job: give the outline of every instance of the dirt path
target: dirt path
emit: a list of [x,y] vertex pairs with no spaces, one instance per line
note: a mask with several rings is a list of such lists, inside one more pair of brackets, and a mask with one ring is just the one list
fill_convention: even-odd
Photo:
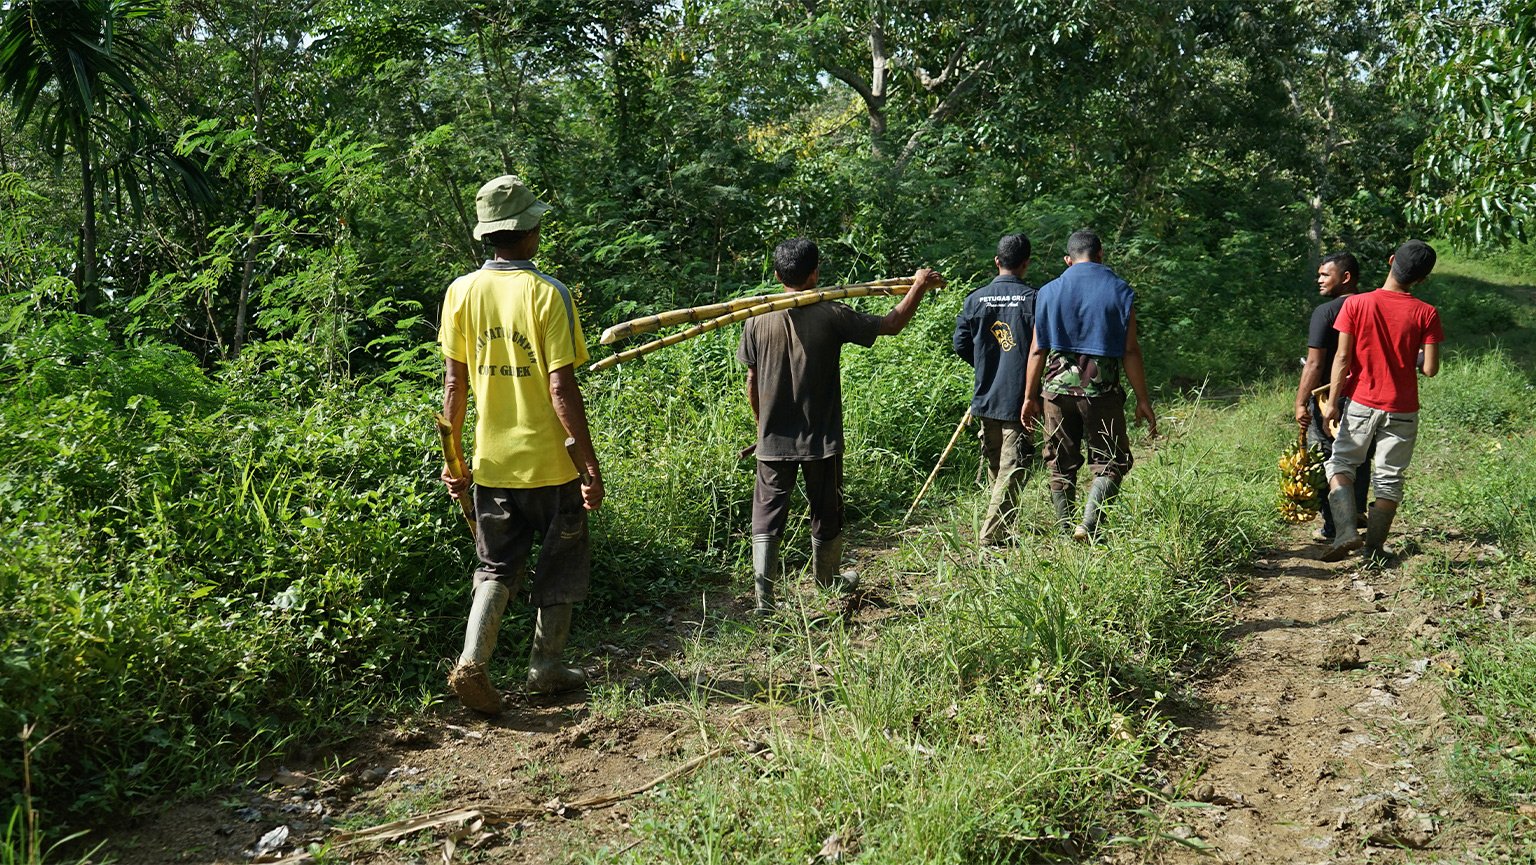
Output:
[[[623,682],[628,689],[675,697],[658,705],[607,711],[584,692],[562,699],[529,698],[518,690],[503,690],[507,710],[489,719],[447,700],[436,715],[407,728],[369,730],[340,752],[302,758],[262,771],[242,786],[176,805],[138,824],[96,833],[115,865],[161,865],[172,862],[218,865],[296,861],[310,843],[412,817],[464,811],[480,814],[417,830],[397,840],[351,844],[333,851],[325,861],[388,863],[454,862],[539,863],[572,861],[572,855],[597,848],[620,850],[639,841],[630,827],[631,792],[710,760],[766,757],[767,730],[793,728],[794,722],[745,697],[765,685],[742,674],[762,659],[750,658],[716,669],[699,669],[681,679],[673,667],[690,635],[730,627],[758,627],[745,596],[716,592],[701,606],[666,617],[646,645],[629,649],[608,645],[596,682]],[[867,629],[897,611],[878,589],[839,601],[829,610],[855,629]],[[581,803],[617,799],[591,808]]]
[[[1203,853],[1170,841],[1139,850],[1108,850],[1109,861],[1174,863],[1481,862],[1491,819],[1455,797],[1442,775],[1451,731],[1445,721],[1436,667],[1456,659],[1434,655],[1440,612],[1411,588],[1401,565],[1375,570],[1316,562],[1301,529],[1253,565],[1248,591],[1238,605],[1231,664],[1201,688],[1199,703],[1174,720],[1188,731],[1167,773],[1183,780],[1176,793],[1202,807],[1169,809],[1167,834],[1206,848]],[[742,668],[696,672],[690,684],[669,671],[689,633],[751,621],[742,596],[711,595],[707,622],[700,609],[676,614],[645,646],[610,658],[599,679],[677,690],[678,701],[612,713],[581,698],[537,703],[509,692],[509,710],[489,720],[449,703],[419,728],[374,731],[343,751],[261,773],[244,787],[179,806],[131,831],[112,833],[109,851],[119,864],[271,862],[312,840],[408,817],[460,808],[493,816],[459,833],[452,862],[563,862],[579,850],[625,848],[640,839],[630,826],[632,800],[586,809],[570,804],[634,790],[695,759],[750,759],[762,746],[767,728],[784,722],[750,699],[732,699],[763,685],[743,680]],[[345,849],[343,862],[444,862],[443,828]],[[905,609],[900,599],[914,587],[901,584],[893,598],[865,597],[841,611],[850,628],[868,630]],[[1409,538],[1404,548],[1464,555],[1426,538]],[[270,857],[251,856],[263,839],[287,829]],[[690,688],[708,692],[708,700],[685,700]]]
[[[1486,861],[1476,852],[1486,847],[1482,815],[1457,798],[1444,779],[1444,749],[1454,741],[1442,707],[1436,667],[1455,660],[1432,654],[1439,618],[1403,575],[1403,560],[1388,568],[1368,569],[1356,561],[1328,565],[1312,558],[1318,548],[1299,531],[1255,563],[1250,586],[1238,609],[1239,623],[1230,630],[1236,657],[1223,673],[1200,688],[1203,705],[1177,719],[1187,729],[1181,767],[1189,778],[1183,795],[1206,805],[1193,810],[1174,809],[1172,837],[1189,839],[1191,849],[1171,842],[1152,851],[1150,861],[1187,863],[1214,861],[1255,865],[1269,863]],[[1396,539],[1405,549],[1417,549],[1420,541]]]

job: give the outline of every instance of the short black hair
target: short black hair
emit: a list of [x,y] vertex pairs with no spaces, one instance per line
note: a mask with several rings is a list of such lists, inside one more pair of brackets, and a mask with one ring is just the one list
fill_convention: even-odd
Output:
[[1073,232],[1068,239],[1065,253],[1070,257],[1076,259],[1096,259],[1102,256],[1102,241],[1096,233],[1090,230],[1084,229]]
[[819,250],[816,244],[810,240],[802,237],[790,239],[780,243],[774,250],[773,259],[775,272],[780,281],[791,287],[803,286],[819,265]]
[[1360,280],[1360,269],[1359,262],[1353,254],[1348,252],[1340,252],[1329,255],[1322,260],[1319,264],[1333,264],[1338,271],[1349,274],[1353,282],[1358,285]]
[[1394,255],[1390,273],[1400,284],[1413,285],[1421,282],[1429,276],[1436,262],[1436,251],[1422,240],[1411,239],[1399,246]]
[[521,244],[536,229],[526,230],[502,230],[489,232],[482,236],[482,240],[494,248],[501,249],[513,248]]
[[998,241],[996,256],[999,266],[1008,270],[1015,270],[1031,258],[1031,244],[1029,238],[1025,235],[1021,233],[1005,235]]

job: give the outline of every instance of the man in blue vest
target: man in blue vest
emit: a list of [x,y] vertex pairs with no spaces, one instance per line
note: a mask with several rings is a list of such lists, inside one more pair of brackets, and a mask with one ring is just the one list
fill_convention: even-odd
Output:
[[997,278],[972,292],[965,300],[953,336],[954,352],[974,367],[974,393],[969,412],[979,423],[982,458],[991,492],[980,535],[980,544],[992,546],[1004,543],[1010,533],[1027,473],[1026,462],[1034,455],[1030,436],[1019,421],[1028,349],[1032,334],[1036,291],[1022,280],[1030,262],[1031,244],[1024,234],[1009,234],[1000,239],[994,261],[997,268]]
[[[1122,366],[1136,396],[1135,419],[1146,422],[1150,433],[1156,435],[1156,421],[1149,396],[1138,337],[1133,292],[1127,282],[1102,263],[1102,242],[1094,232],[1084,230],[1073,233],[1068,240],[1065,273],[1040,289],[1036,302],[1033,341],[1027,370],[1021,422],[1029,429],[1043,416],[1045,427],[1044,457],[1050,471],[1051,498],[1060,527],[1079,542],[1089,542],[1098,536],[1103,512],[1117,494],[1124,477],[1133,464],[1124,411],[1125,393],[1119,378]],[[1074,526],[1076,477],[1084,461],[1084,446],[1094,478],[1080,519]]]

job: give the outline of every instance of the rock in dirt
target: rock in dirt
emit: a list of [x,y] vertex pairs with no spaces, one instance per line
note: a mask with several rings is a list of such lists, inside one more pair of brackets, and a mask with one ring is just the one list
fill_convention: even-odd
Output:
[[1363,668],[1367,665],[1360,657],[1358,647],[1349,638],[1341,638],[1331,642],[1318,665],[1326,670],[1347,670]]
[[262,860],[278,851],[288,844],[291,833],[290,827],[286,825],[280,825],[263,835],[252,848],[244,852],[248,858]]
[[1437,827],[1433,817],[1410,807],[1404,807],[1396,814],[1394,819],[1386,824],[1378,827],[1364,838],[1367,844],[1386,847],[1404,847],[1412,849],[1421,849],[1429,845],[1437,831]]

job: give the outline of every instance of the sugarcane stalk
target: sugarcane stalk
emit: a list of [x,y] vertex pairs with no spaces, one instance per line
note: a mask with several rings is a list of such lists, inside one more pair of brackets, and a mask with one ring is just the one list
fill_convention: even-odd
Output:
[[[613,326],[603,331],[600,337],[600,343],[605,345],[630,336],[646,333],[675,324],[702,321],[742,309],[753,307],[780,297],[782,293],[739,298],[707,305],[672,310],[636,318]],[[821,290],[833,290],[842,288],[909,286],[913,278],[901,277],[830,287]]]
[[875,285],[863,286],[850,286],[814,291],[800,291],[774,296],[773,300],[737,310],[632,349],[616,353],[591,364],[589,370],[597,372],[727,325],[772,312],[811,305],[822,301],[876,295],[902,295],[911,287],[908,279],[898,286]]
[[973,415],[968,407],[965,413],[953,432],[952,436],[925,482],[917,494],[903,518],[904,523],[909,519],[917,506],[932,484],[957,442],[963,430],[971,422]]
[[[436,413],[435,419],[447,475],[458,480],[467,476],[467,471],[462,454],[452,433],[452,427],[442,413]],[[458,499],[463,517],[472,537],[477,536],[477,525],[472,503],[466,494]]]

